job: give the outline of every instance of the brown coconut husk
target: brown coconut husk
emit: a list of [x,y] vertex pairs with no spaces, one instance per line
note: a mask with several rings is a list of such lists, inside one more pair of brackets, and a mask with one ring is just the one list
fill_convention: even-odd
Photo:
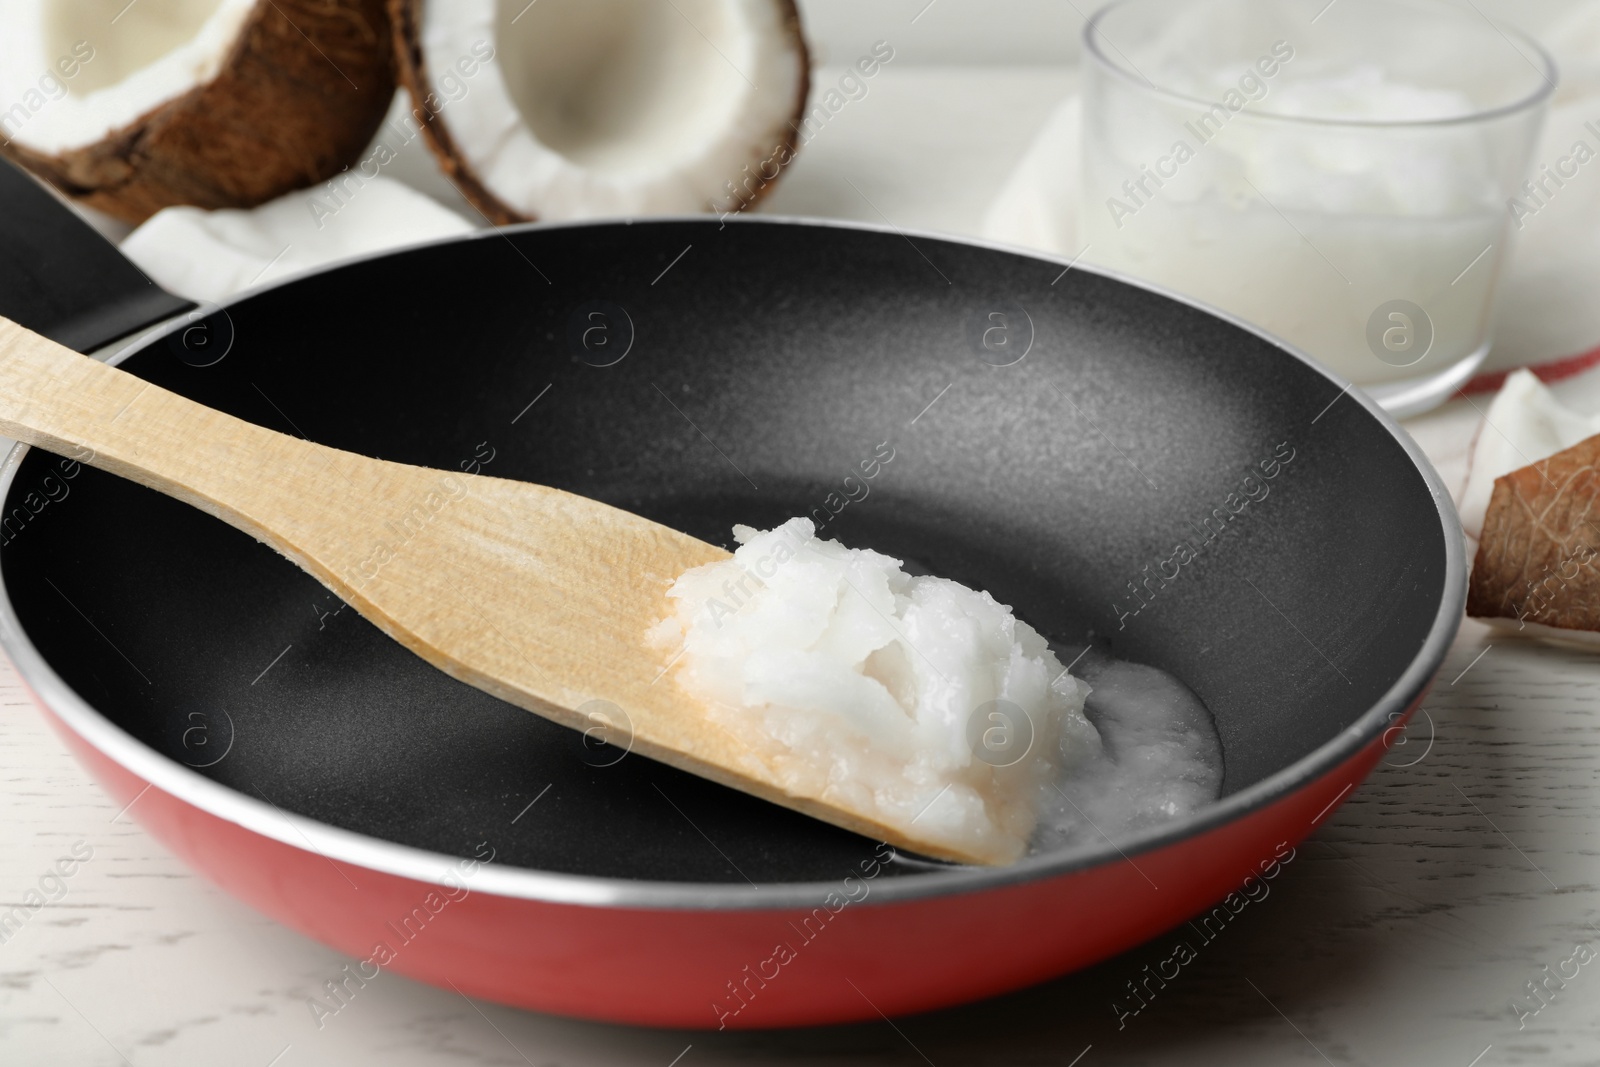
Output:
[[[491,223],[498,225],[537,221],[537,214],[520,211],[496,197],[466,159],[441,114],[443,108],[428,71],[420,43],[424,0],[388,0],[399,84],[407,90],[413,105],[412,115],[442,170],[464,197]],[[788,127],[771,148],[752,149],[751,160],[743,172],[730,176],[742,190],[736,213],[747,210],[766,197],[798,150],[798,126],[804,115],[810,87],[810,58],[795,0],[771,0],[780,7],[783,28],[798,54],[801,74]],[[760,174],[762,164],[778,161],[776,173],[770,178]],[[752,169],[760,176],[753,181],[747,180]]]
[[1496,479],[1472,571],[1466,614],[1523,627],[1549,628],[1575,638],[1600,636],[1600,491],[1600,436],[1594,436],[1554,455]]
[[185,204],[211,209],[250,207],[328,179],[354,162],[373,136],[394,95],[393,61],[385,0],[260,0],[245,20],[218,74],[211,80],[173,98],[96,143],[55,155],[41,153],[14,142],[0,151],[81,203],[136,224],[164,207]]

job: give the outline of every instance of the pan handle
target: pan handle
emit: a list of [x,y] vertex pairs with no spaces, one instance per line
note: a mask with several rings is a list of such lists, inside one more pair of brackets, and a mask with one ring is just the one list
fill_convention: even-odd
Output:
[[161,289],[102,236],[29,175],[0,158],[0,314],[81,353],[89,353],[138,330],[191,309],[194,305]]

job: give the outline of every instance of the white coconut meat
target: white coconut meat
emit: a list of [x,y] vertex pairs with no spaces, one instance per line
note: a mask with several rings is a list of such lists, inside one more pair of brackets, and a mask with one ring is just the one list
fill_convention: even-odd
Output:
[[248,208],[340,173],[370,139],[394,93],[391,29],[381,0],[0,0],[0,152],[81,203],[134,224],[169,206],[186,204],[209,208]]
[[4,139],[50,155],[96,143],[168,101],[216,77],[254,4],[254,0],[121,0],[0,0],[0,129]]
[[[793,119],[803,106],[808,64],[792,5],[771,0],[501,0],[437,0],[419,5],[417,34],[425,89],[434,93],[433,121],[443,127],[442,150],[460,157],[463,191],[489,214],[543,219],[738,209],[759,194],[793,155]],[[490,53],[480,72],[475,61]]]
[[1008,863],[1024,854],[1058,772],[1099,759],[1100,736],[1082,714],[1088,687],[1068,673],[1039,634],[989,595],[939,577],[912,577],[891,557],[817,538],[811,521],[798,517],[768,533],[735,526],[739,547],[732,559],[688,571],[669,590],[675,612],[652,632],[655,641],[677,659],[675,681],[707,706],[713,719],[751,748],[788,791],[828,799],[912,840],[932,843],[952,853]]

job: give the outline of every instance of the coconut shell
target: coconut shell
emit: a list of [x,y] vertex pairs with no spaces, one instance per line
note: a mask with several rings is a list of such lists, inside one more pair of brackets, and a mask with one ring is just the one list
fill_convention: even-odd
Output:
[[[399,83],[407,90],[425,140],[444,173],[467,200],[495,225],[537,221],[536,214],[524,213],[500,200],[488,187],[466,159],[437,108],[432,107],[426,102],[438,99],[420,46],[424,0],[388,0]],[[804,115],[810,87],[810,57],[795,0],[770,0],[779,6],[784,32],[789,35],[798,56],[801,73],[791,119],[781,139],[769,149],[754,153],[749,163],[752,167],[781,154],[790,159],[798,152],[798,125]],[[774,178],[765,180],[739,210],[747,210],[768,194],[785,167]]]
[[393,60],[385,0],[260,0],[249,14],[215,78],[169,100],[96,143],[53,156],[13,143],[3,152],[74,199],[134,224],[167,206],[186,204],[211,209],[253,206],[332,177],[355,162],[372,137],[394,96]]
[[1469,586],[1467,614],[1479,618],[1514,620],[1563,631],[1600,631],[1600,438],[1599,434],[1554,455],[1495,480]]

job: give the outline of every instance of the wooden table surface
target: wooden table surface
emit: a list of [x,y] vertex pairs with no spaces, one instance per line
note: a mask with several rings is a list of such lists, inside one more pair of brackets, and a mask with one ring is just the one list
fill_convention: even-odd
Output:
[[[1600,954],[1600,778],[1600,665],[1593,656],[1504,637],[1467,622],[1405,744],[1300,849],[1280,877],[1140,1012],[1118,1022],[1112,1003],[1128,1006],[1123,984],[1171,952],[1165,938],[1091,970],[1007,997],[934,1015],[823,1030],[749,1035],[638,1030],[558,1019],[476,1002],[386,973],[320,1029],[305,1001],[346,959],[244,908],[183,867],[99,791],[51,733],[0,660],[0,912],[17,905],[59,857],[93,853],[65,882],[65,893],[0,944],[0,1064],[229,1064],[286,1067],[376,1062],[399,1065],[573,1065],[846,1064],[1267,1065],[1319,1063],[1457,1067],[1600,1063]],[[984,200],[969,190],[993,189],[1061,91],[1059,73],[983,74],[986,93],[1007,93],[1008,125],[976,110],[954,134],[949,124],[894,129],[917,150],[874,165],[870,209],[841,181],[882,143],[872,107],[829,130],[782,190],[778,208],[872,218],[882,209],[899,225],[975,230]],[[1479,412],[1461,403],[1407,425],[1454,485]],[[925,77],[910,70],[873,91],[923,100],[944,93],[956,114],[972,89],[957,76]],[[943,199],[919,176],[959,136],[994,149],[963,157]]]

